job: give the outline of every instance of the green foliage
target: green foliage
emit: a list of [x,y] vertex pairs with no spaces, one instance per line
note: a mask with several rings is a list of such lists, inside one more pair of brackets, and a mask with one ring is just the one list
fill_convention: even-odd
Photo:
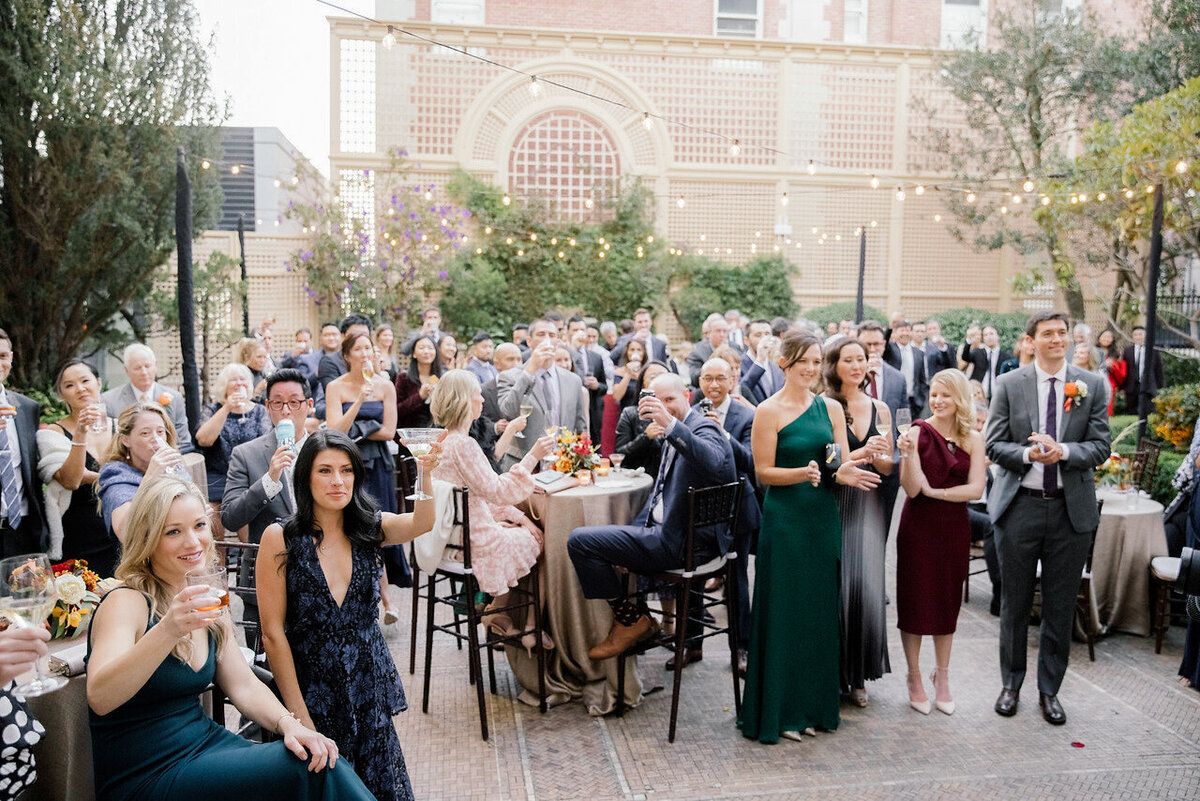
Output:
[[785,261],[778,255],[758,256],[743,266],[738,266],[700,257],[686,257],[671,279],[686,282],[681,288],[671,293],[669,301],[675,315],[692,341],[699,340],[702,322],[709,314],[735,308],[750,319],[784,317],[791,319],[798,312],[788,278],[791,271]]
[[997,313],[969,307],[952,309],[929,315],[940,323],[943,336],[948,343],[960,343],[964,341],[967,329],[973,323],[983,326],[991,325],[996,327],[1002,348],[1012,351],[1018,338],[1023,334],[1030,315],[1025,312]]
[[3,166],[0,182],[0,323],[12,337],[15,352],[14,382],[45,386],[59,364],[87,347],[104,347],[128,338],[127,325],[144,335],[143,301],[173,245],[176,148],[183,145],[194,182],[194,231],[204,230],[220,205],[216,175],[198,169],[199,158],[217,151],[216,126],[222,116],[211,96],[205,47],[195,36],[201,25],[190,0],[78,0],[66,4],[35,0],[6,0],[0,7],[0,162]]
[[1168,387],[1160,391],[1154,400],[1155,411],[1150,413],[1148,420],[1148,430],[1153,430],[1155,436],[1174,448],[1178,452],[1186,453],[1194,434],[1197,419],[1200,415],[1200,384],[1188,384]]
[[[843,319],[854,320],[855,316],[856,304],[853,300],[833,303],[807,310],[803,312],[803,316],[807,319],[818,324],[823,331],[828,322],[839,322]],[[887,327],[887,314],[882,310],[864,303],[863,314],[865,320],[873,320]]]
[[[362,312],[379,319],[409,316],[419,310],[428,283],[449,278],[444,266],[465,240],[465,227],[471,213],[447,202],[437,186],[415,183],[405,150],[391,150],[386,168],[376,171],[366,170],[329,194],[321,177],[311,165],[304,165],[298,175],[299,187],[284,216],[301,222],[309,241],[294,252],[286,263],[287,270],[303,273],[309,298],[329,317],[348,312]],[[353,201],[339,197],[342,190],[372,196],[371,207],[355,207]]]
[[66,402],[60,399],[51,387],[42,388],[26,387],[20,391],[25,395],[39,404],[41,413],[39,423],[44,424],[56,422],[69,414],[70,410]]
[[1177,356],[1170,352],[1162,352],[1165,385],[1169,387],[1184,384],[1191,384],[1200,383],[1200,359],[1190,356]]
[[652,308],[663,298],[674,257],[668,255],[654,237],[647,190],[636,182],[625,186],[597,209],[597,222],[560,222],[550,205],[533,202],[505,202],[501,191],[460,171],[450,183],[449,193],[461,206],[472,210],[475,224],[468,247],[460,249],[445,278],[429,288],[444,291],[439,303],[447,329],[466,335],[476,330],[507,331],[515,322],[528,322],[550,309],[583,310],[604,320],[624,317],[640,306]]

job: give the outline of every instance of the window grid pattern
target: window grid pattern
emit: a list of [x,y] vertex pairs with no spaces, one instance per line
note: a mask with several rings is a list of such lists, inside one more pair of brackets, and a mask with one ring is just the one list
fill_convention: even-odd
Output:
[[866,300],[877,305],[885,299],[887,291],[887,268],[886,259],[889,225],[890,201],[882,192],[832,186],[808,189],[793,187],[789,193],[788,220],[792,227],[792,259],[801,272],[793,278],[793,287],[802,306],[807,308],[853,297],[856,292],[859,254],[859,238],[853,231],[861,225],[867,228],[867,254],[865,280]]
[[935,143],[930,141],[930,135],[936,129],[960,132],[967,128],[959,105],[950,92],[939,85],[936,71],[915,68],[910,74],[910,89],[907,140],[907,169],[910,174],[934,174],[948,170],[946,155]]
[[340,146],[342,151],[372,153],[376,150],[376,77],[375,43],[369,40],[343,39],[340,43]]
[[[371,170],[351,170],[343,169],[338,172],[339,197],[344,214],[349,218],[360,220],[368,234],[369,240],[365,262],[374,260],[374,250],[376,219],[375,176]],[[359,274],[357,270],[353,270],[344,276],[347,281],[355,279]]]
[[510,184],[514,192],[527,196],[544,198],[563,218],[579,221],[594,220],[601,211],[601,200],[611,192],[620,173],[620,161],[610,134],[593,117],[574,111],[546,112],[532,120],[517,137],[509,157]]
[[790,151],[793,169],[802,169],[811,158],[842,169],[889,170],[892,166],[897,97],[895,68],[797,63],[793,65],[790,86],[806,88],[792,96]]
[[674,202],[670,203],[666,229],[668,241],[692,254],[703,248],[704,255],[740,264],[755,255],[773,252],[775,224],[780,220],[778,203],[771,197],[775,186],[756,182],[702,182],[677,180],[670,183],[671,197],[686,197],[685,205],[681,208]]

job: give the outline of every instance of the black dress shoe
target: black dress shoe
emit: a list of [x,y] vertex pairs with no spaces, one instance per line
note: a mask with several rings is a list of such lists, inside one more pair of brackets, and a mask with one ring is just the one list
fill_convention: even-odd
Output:
[[1019,690],[1004,688],[999,695],[995,704],[994,708],[997,713],[1003,716],[1010,717],[1015,715],[1017,710],[1019,699]]
[[[695,662],[703,661],[703,651],[698,650],[688,650],[684,652],[684,659],[683,666],[685,667]],[[665,665],[665,670],[672,671],[675,669],[675,660],[673,656]]]
[[1043,717],[1049,723],[1053,725],[1063,725],[1066,721],[1066,716],[1064,711],[1056,696],[1039,693],[1039,701]]

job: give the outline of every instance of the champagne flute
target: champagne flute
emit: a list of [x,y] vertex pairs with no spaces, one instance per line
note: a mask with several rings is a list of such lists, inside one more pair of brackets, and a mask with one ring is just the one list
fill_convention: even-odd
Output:
[[[522,401],[519,407],[520,415],[527,419],[531,414],[533,410],[533,406],[531,402]],[[523,431],[518,431],[514,436],[514,438],[525,438]]]
[[364,360],[362,367],[362,373],[365,379],[369,382],[373,380],[376,374],[375,366],[373,357],[369,357]]
[[[0,614],[10,620],[11,624],[20,627],[40,627],[45,625],[48,616],[58,600],[58,595],[51,561],[45,553],[34,553],[0,560]],[[68,682],[62,676],[49,676],[43,673],[40,659],[36,664],[35,678],[15,688],[17,693],[27,698],[39,696],[61,688]]]
[[429,500],[434,497],[422,491],[424,470],[424,466],[419,457],[427,455],[432,449],[432,445],[445,429],[439,428],[405,428],[399,430],[400,438],[405,446],[413,456],[418,457],[418,470],[416,483],[413,494],[406,496],[406,500]]

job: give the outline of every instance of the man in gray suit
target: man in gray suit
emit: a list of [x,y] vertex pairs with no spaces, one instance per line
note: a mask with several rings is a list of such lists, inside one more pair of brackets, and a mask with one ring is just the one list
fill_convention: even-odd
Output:
[[497,381],[499,408],[505,419],[520,417],[520,407],[527,398],[532,407],[523,438],[514,438],[501,464],[502,469],[506,470],[521,459],[549,426],[561,426],[575,432],[588,431],[587,412],[582,382],[574,373],[554,365],[557,329],[554,321],[539,319],[530,324],[528,340],[532,350],[526,365],[500,372]]
[[123,353],[124,369],[130,380],[128,384],[111,389],[101,395],[108,416],[116,418],[125,409],[139,401],[157,403],[163,406],[176,431],[178,449],[180,453],[188,453],[196,450],[192,440],[183,397],[179,393],[156,382],[157,368],[156,355],[147,345],[135,343],[126,347]]
[[313,409],[309,384],[302,373],[294,369],[279,369],[267,379],[266,402],[269,417],[274,425],[285,419],[292,420],[298,438],[293,449],[277,445],[275,429],[255,439],[237,446],[232,451],[221,508],[222,523],[227,530],[237,531],[248,525],[248,541],[258,544],[265,528],[295,511],[295,501],[291,484],[291,467],[303,441],[305,420]]
[[5,384],[13,363],[12,341],[6,331],[0,328],[0,559],[45,550],[48,542],[48,530],[38,466],[39,454],[36,440],[41,408],[35,401],[10,389],[6,389]]
[[1002,716],[1014,716],[1026,670],[1027,631],[1040,560],[1042,602],[1037,684],[1042,715],[1050,724],[1061,725],[1067,719],[1057,697],[1068,663],[1076,598],[1089,547],[1099,521],[1092,471],[1110,455],[1110,436],[1102,377],[1067,364],[1065,356],[1069,342],[1067,315],[1060,312],[1039,312],[1031,317],[1025,332],[1034,339],[1035,362],[997,378],[992,398],[986,437],[987,456],[1000,468],[988,497],[988,512],[993,523],[1001,573],[1000,663],[1003,686],[994,708]]

